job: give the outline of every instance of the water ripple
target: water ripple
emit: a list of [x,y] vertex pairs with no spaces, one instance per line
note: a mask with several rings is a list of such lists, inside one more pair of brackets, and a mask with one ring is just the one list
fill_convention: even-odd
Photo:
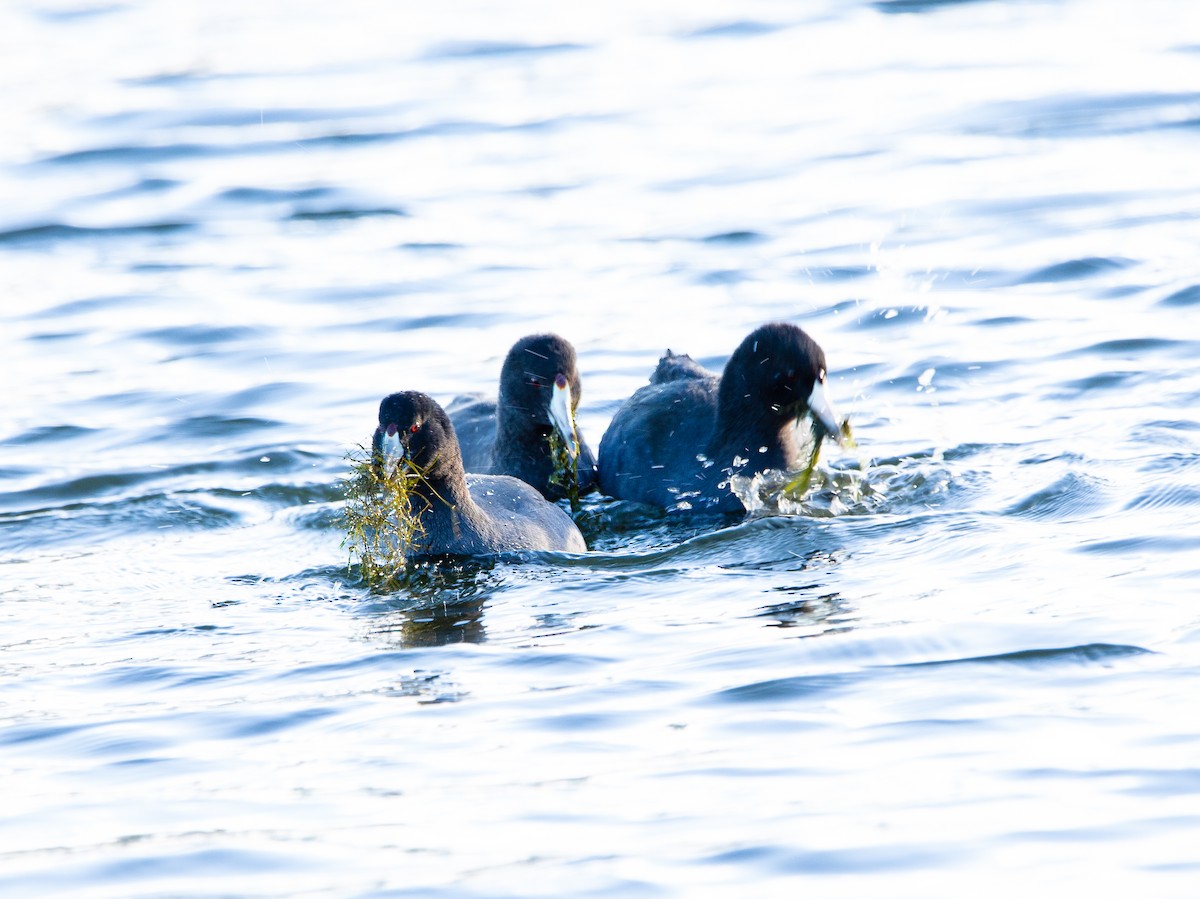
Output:
[[776,32],[786,26],[755,20],[737,20],[707,26],[688,32],[680,36],[686,39],[691,38],[752,38]]
[[859,673],[815,674],[775,679],[736,686],[714,694],[711,700],[724,703],[768,702],[801,700],[845,690],[856,685],[871,675]]
[[1188,307],[1196,305],[1200,305],[1200,285],[1193,285],[1177,291],[1167,296],[1159,301],[1160,305],[1168,307]]
[[[0,477],[0,768],[6,776],[0,893],[428,896],[917,895],[997,890],[1191,895],[1196,871],[1194,695],[1200,675],[1196,514],[1200,507],[1200,343],[1189,317],[1199,305],[1195,65],[1174,0],[1119,4],[874,0],[795,7],[728,2],[602,7],[581,18],[545,1],[415,9],[390,30],[374,1],[268,0],[252,4],[39,0],[3,7],[6,62],[23,89],[8,92],[0,231],[7,398]],[[752,516],[675,515],[591,496],[577,516],[592,549],[413,565],[384,593],[362,584],[339,541],[345,448],[368,438],[376,385],[411,376],[440,398],[492,385],[505,350],[521,334],[554,329],[575,342],[584,379],[583,426],[594,440],[669,345],[719,370],[742,334],[766,320],[799,321],[824,347],[862,449],[826,452],[803,499],[780,502],[778,478],[748,484]]]
[[1053,283],[1085,279],[1124,269],[1136,264],[1133,260],[1108,257],[1087,257],[1058,263],[1038,269],[1019,278],[1016,283],[1023,284]]
[[1003,514],[1038,521],[1069,521],[1092,517],[1098,514],[1112,503],[1111,487],[1101,479],[1072,472],[1061,477],[1045,487],[1039,489],[1006,509]]
[[915,13],[924,13],[933,12],[946,8],[982,2],[990,2],[990,0],[875,0],[873,5],[882,12],[892,14]]
[[1150,510],[1168,507],[1178,507],[1200,509],[1200,488],[1182,484],[1157,484],[1142,492],[1125,506],[1125,510]]
[[139,235],[173,234],[187,231],[195,227],[193,222],[161,221],[141,224],[87,227],[56,223],[41,224],[0,231],[0,243],[29,243],[74,240],[109,239],[127,238]]
[[1039,97],[1032,99],[989,104],[975,111],[971,129],[978,132],[1039,139],[1130,134],[1145,131],[1186,126],[1193,120],[1198,93],[1160,92],[1090,94]]
[[908,663],[908,667],[921,666],[976,665],[1011,665],[1032,670],[1037,670],[1052,666],[1067,665],[1072,666],[1098,664],[1107,665],[1114,661],[1153,654],[1150,650],[1136,646],[1115,644],[1097,643],[1078,646],[1061,647],[1020,650],[993,655]]
[[715,865],[732,864],[753,866],[775,875],[809,875],[832,874],[847,876],[857,872],[872,872],[883,873],[925,868],[940,869],[952,862],[957,863],[970,859],[974,854],[968,846],[955,844],[933,848],[927,845],[901,843],[883,846],[864,845],[831,850],[806,850],[784,845],[768,844],[723,852],[698,860],[703,863]]

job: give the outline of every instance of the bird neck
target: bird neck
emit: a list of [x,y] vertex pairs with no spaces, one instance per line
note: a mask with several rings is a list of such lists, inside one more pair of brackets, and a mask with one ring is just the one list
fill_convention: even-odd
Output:
[[438,508],[460,506],[471,502],[461,457],[455,453],[441,453],[423,467],[414,465],[413,470],[418,476],[412,479],[410,489],[414,496],[414,510],[420,513],[424,510],[432,510],[436,515]]
[[786,470],[794,465],[800,454],[793,421],[783,421],[776,415],[747,415],[743,409],[737,414],[723,416],[719,407],[716,427],[706,455],[721,466],[732,466],[735,457],[746,460],[742,465],[732,467],[755,472],[771,469]]
[[516,403],[502,395],[498,401],[497,424],[497,436],[503,435],[508,439],[523,442],[528,441],[531,435],[545,436],[551,427],[547,410],[543,408],[532,408]]

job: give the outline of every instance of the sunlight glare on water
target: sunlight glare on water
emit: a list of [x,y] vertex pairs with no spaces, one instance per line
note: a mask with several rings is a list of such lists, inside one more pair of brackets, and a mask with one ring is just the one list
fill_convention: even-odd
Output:
[[[1174,3],[898,0],[844,3],[495,4],[145,3],[24,0],[0,8],[0,329],[6,386],[0,450],[0,769],[5,775],[0,894],[91,896],[949,896],[975,891],[1192,896],[1197,873],[1200,622],[1191,597],[1200,571],[1200,330],[1200,175],[1200,42]],[[349,564],[339,524],[349,454],[369,443],[380,397],[395,390],[494,393],[506,350],[522,335],[554,329],[575,344],[584,383],[578,423],[592,446],[668,347],[718,371],[746,333],[773,319],[802,325],[826,350],[831,398],[853,426],[857,450],[825,445],[810,493],[793,503],[768,490],[746,520],[659,513],[592,494],[577,517],[591,552],[414,565],[393,591],[371,592]]]

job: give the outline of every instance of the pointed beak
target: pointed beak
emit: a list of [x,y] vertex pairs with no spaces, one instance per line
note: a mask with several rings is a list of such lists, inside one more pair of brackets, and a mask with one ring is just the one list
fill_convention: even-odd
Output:
[[570,458],[573,460],[578,456],[579,450],[577,434],[575,424],[571,390],[570,385],[565,376],[560,373],[556,377],[549,408],[549,412],[552,423],[562,437],[567,447]]
[[826,436],[833,437],[841,447],[847,447],[851,443],[848,433],[829,400],[825,390],[825,383],[823,377],[815,382],[813,389],[808,399],[809,410],[814,420],[823,430]]
[[390,423],[386,426],[380,425],[375,431],[372,442],[373,452],[379,462],[384,466],[385,470],[390,472],[405,456],[405,447],[400,441],[398,429],[395,423]]

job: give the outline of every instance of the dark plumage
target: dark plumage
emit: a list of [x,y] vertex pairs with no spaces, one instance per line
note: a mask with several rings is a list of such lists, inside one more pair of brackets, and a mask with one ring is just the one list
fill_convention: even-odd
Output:
[[556,334],[539,334],[521,338],[510,350],[501,369],[498,400],[493,402],[478,395],[456,397],[446,408],[459,436],[466,471],[514,476],[537,488],[547,499],[558,500],[567,495],[562,484],[551,483],[553,467],[549,442],[552,429],[556,429],[570,448],[578,441],[578,453],[575,463],[579,493],[586,493],[596,487],[596,462],[574,420],[581,392],[581,381],[572,344]]
[[673,381],[710,377],[711,374],[687,354],[677,354],[668,349],[665,355],[661,357],[655,370],[650,377],[650,384],[661,384]]
[[748,335],[731,356],[721,377],[709,372],[685,355],[669,353],[659,362],[650,384],[637,390],[616,413],[599,447],[599,477],[601,490],[611,496],[666,508],[740,512],[745,509],[727,485],[730,473],[749,475],[770,469],[787,470],[801,462],[801,443],[795,429],[796,420],[810,411],[826,432],[841,441],[840,424],[824,395],[825,356],[818,344],[794,324],[766,324]]
[[524,482],[509,476],[468,475],[464,472],[461,453],[453,425],[443,409],[424,393],[409,391],[390,394],[380,404],[378,425],[371,445],[380,464],[396,464],[405,459],[423,475],[410,489],[411,501],[425,532],[411,555],[482,555],[516,551],[556,550],[574,552],[586,552],[585,540],[570,517]]

